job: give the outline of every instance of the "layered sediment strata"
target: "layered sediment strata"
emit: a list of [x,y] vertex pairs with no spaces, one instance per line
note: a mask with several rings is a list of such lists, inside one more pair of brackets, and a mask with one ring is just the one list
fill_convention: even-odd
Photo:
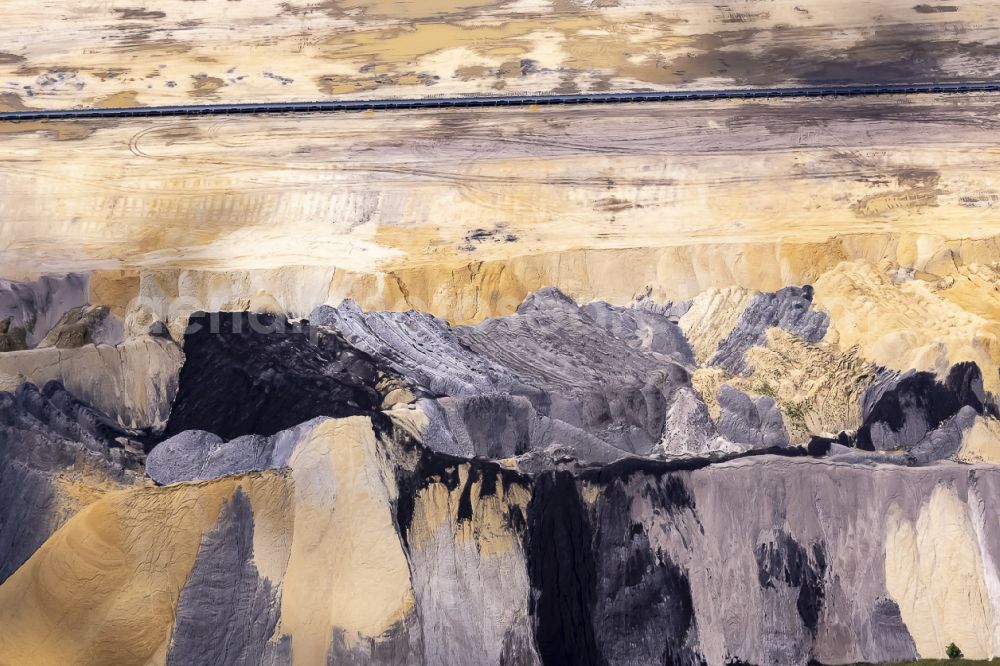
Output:
[[[101,307],[124,322],[121,343],[28,348],[0,354],[12,393],[1,395],[2,493],[26,493],[30,503],[9,502],[3,515],[0,663],[177,663],[308,664],[809,663],[881,662],[941,654],[953,640],[971,657],[995,655],[1000,608],[993,592],[1000,538],[988,507],[999,491],[994,464],[1000,451],[989,301],[970,301],[989,268],[971,262],[922,278],[855,259],[824,270],[815,283],[763,291],[731,286],[665,302],[641,289],[613,304],[541,288],[510,309],[452,321],[426,312],[368,308],[350,299],[330,305],[330,282],[296,291],[278,281],[252,288],[212,277],[227,312],[174,311],[174,319],[125,296],[171,282],[149,273],[89,292],[77,313]],[[868,317],[911,330],[895,313],[965,307],[974,326],[952,330],[932,363],[901,367],[909,355],[882,356],[851,341],[854,288],[861,279],[894,290],[895,300],[872,298]],[[53,338],[78,320],[71,307],[52,320]],[[190,272],[170,278],[192,290],[208,275]],[[269,304],[258,313],[245,311],[249,296]],[[99,366],[106,381],[86,383]]]
[[177,385],[177,376],[183,361],[183,353],[176,344],[160,338],[145,337],[128,340],[118,345],[86,345],[78,349],[39,348],[0,354],[0,389],[11,390],[26,382],[42,385],[50,381],[58,381],[75,395],[116,419],[124,426],[141,429],[161,429],[165,426]]
[[[976,94],[406,111],[364,114],[119,119],[0,124],[0,350],[0,664],[11,664],[607,664],[807,664],[940,657],[951,641],[972,658],[998,654],[997,466],[1000,462],[1000,327],[996,99]],[[442,4],[204,3],[164,0],[155,8],[101,6],[61,15],[88,47],[56,37],[4,47],[0,107],[106,105],[378,94],[590,90],[920,79],[995,71],[995,20],[985,0],[955,6],[856,1],[703,2]],[[52,18],[52,2],[12,0],[8,32]],[[233,64],[231,45],[256,34],[255,56]]]

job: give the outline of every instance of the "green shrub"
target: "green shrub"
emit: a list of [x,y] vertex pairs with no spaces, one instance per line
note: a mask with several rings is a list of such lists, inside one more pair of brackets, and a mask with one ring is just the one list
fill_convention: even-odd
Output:
[[753,390],[760,395],[775,398],[777,394],[775,389],[768,383],[766,379],[762,379]]
[[781,405],[781,411],[792,420],[803,421],[804,419],[804,414],[800,406],[789,402],[783,402]]
[[946,654],[948,658],[953,660],[960,659],[964,656],[962,652],[955,643],[950,643],[946,648]]

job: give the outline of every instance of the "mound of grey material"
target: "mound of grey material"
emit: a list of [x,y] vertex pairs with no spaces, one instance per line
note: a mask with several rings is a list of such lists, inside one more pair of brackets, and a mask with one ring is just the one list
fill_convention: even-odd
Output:
[[667,409],[679,387],[689,386],[688,368],[695,367],[694,355],[679,326],[661,312],[615,307],[601,302],[580,306],[554,288],[530,294],[514,315],[488,320],[474,326],[449,327],[445,322],[424,313],[364,312],[349,300],[337,307],[322,306],[310,314],[310,322],[338,329],[348,342],[407,379],[420,394],[436,435],[429,443],[439,450],[465,456],[507,457],[545,450],[552,456],[589,462],[606,462],[629,455],[650,455],[661,443]]
[[64,276],[45,276],[34,282],[18,282],[0,279],[0,321],[10,319],[10,327],[19,327],[25,329],[27,336],[26,343],[29,348],[34,346],[56,325],[67,311],[86,304],[88,295],[88,280],[86,276],[72,273]]
[[773,399],[764,395],[754,400],[745,394],[727,385],[723,385],[718,392],[718,399],[721,413],[717,426],[719,433],[732,442],[745,445],[746,449],[751,449],[787,446],[790,442],[780,410]]
[[[658,312],[613,307],[604,303],[593,303],[580,307],[555,289],[544,289],[529,296],[513,316],[487,320],[476,326],[455,327],[455,333],[466,347],[508,368],[528,383],[546,392],[545,414],[594,436],[623,453],[642,455],[673,448],[667,437],[667,413],[676,400],[701,402],[691,390],[688,369],[695,366],[693,352],[678,325]],[[706,442],[711,437],[711,423],[702,423]]]
[[520,381],[507,369],[465,348],[445,322],[429,314],[415,311],[401,312],[363,312],[353,301],[347,300],[337,307],[321,306],[310,314],[309,321],[336,329],[355,347],[378,359],[432,396],[474,396],[493,393],[529,394],[533,389]]
[[226,441],[212,433],[199,430],[184,431],[159,443],[148,455],[146,461],[146,473],[157,483],[163,485],[184,481],[207,480],[233,474],[270,469],[279,469],[286,466],[296,445],[323,417],[318,417],[272,436],[246,435]]
[[824,338],[829,324],[829,315],[812,309],[813,288],[809,285],[802,287],[786,287],[776,292],[757,295],[743,312],[736,326],[725,339],[720,342],[717,350],[709,360],[709,364],[721,367],[734,374],[749,374],[751,370],[747,365],[744,354],[747,350],[756,345],[763,345],[766,341],[767,330],[772,327],[781,327],[808,342],[816,342]]
[[253,510],[247,497],[238,489],[230,502],[223,507],[216,525],[203,537],[193,568],[179,599],[167,662],[169,666],[185,666],[196,663],[213,664],[290,663],[286,660],[274,661],[281,644],[268,644],[278,620],[280,599],[273,583],[260,575],[253,561]]
[[[667,406],[678,388],[689,385],[688,365],[693,357],[677,325],[660,315],[623,310],[602,304],[580,307],[555,289],[545,289],[530,295],[512,316],[487,320],[476,326],[455,327],[455,333],[465,346],[495,363],[502,364],[521,379],[544,392],[546,402],[540,406],[543,414],[590,434],[626,454],[648,455],[659,442],[663,431]],[[639,318],[657,325],[645,341],[636,333]]]
[[133,439],[140,434],[122,428],[106,416],[78,400],[55,382],[49,382],[40,390],[32,384],[22,384],[14,393],[0,392],[0,581],[4,580],[34,552],[57,526],[51,515],[57,502],[52,480],[54,475],[82,466],[103,470],[113,478],[123,479],[141,469],[141,445]]

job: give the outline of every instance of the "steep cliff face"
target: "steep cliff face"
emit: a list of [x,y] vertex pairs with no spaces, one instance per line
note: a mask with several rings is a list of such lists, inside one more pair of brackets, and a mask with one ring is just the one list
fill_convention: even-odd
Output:
[[[749,243],[727,240],[706,244],[526,252],[516,248],[496,259],[459,256],[378,270],[349,270],[320,264],[222,270],[192,268],[140,268],[127,272],[95,270],[90,279],[91,300],[135,315],[155,313],[181,338],[187,316],[194,311],[230,311],[280,312],[305,317],[317,305],[350,298],[366,310],[421,310],[455,323],[473,323],[484,318],[511,314],[530,292],[553,286],[581,302],[600,300],[622,306],[637,298],[652,303],[692,299],[709,290],[777,291],[786,286],[814,285],[823,300],[827,284],[819,279],[829,273],[832,298],[826,310],[850,315],[851,304],[844,296],[863,296],[869,298],[857,312],[918,311],[952,303],[990,319],[997,305],[987,289],[999,243],[996,236],[958,240],[931,234],[843,233],[824,241],[808,242],[791,240]],[[966,333],[952,329],[949,334],[960,337]],[[692,344],[702,345],[701,335]]]
[[144,429],[161,429],[166,425],[171,403],[177,390],[177,378],[184,356],[177,344],[158,338],[145,337],[128,340],[119,345],[89,345],[69,351],[54,348],[34,349],[0,354],[0,389],[11,390],[26,382],[42,385],[49,381],[58,381],[74,394],[129,427]]
[[12,664],[30,654],[37,664],[95,661],[188,663],[214,653],[213,663],[549,663],[773,663],[885,661],[939,653],[954,640],[972,657],[994,654],[999,610],[992,591],[1000,534],[984,503],[1000,490],[995,469],[947,463],[920,468],[855,465],[804,457],[758,456],[720,463],[621,463],[574,472],[550,471],[527,476],[486,461],[472,461],[434,453],[388,416],[321,418],[291,433],[288,460],[259,465],[267,468],[154,490],[124,490],[92,504],[63,527],[0,588],[5,628],[0,655]]
[[[314,308],[307,319],[247,311],[183,313],[183,328],[109,304],[108,313],[126,312],[125,339],[115,345],[37,348],[0,354],[11,390],[0,397],[0,664],[498,664],[785,664],[875,662],[938,656],[953,641],[971,658],[1000,654],[1000,529],[989,507],[1000,497],[1000,419],[990,385],[992,354],[914,369],[880,365],[859,346],[844,346],[847,314],[830,306],[833,291],[802,285],[760,293],[738,288],[710,290],[685,301],[577,302],[553,287],[534,292],[505,314],[458,326],[425,312],[368,310],[351,301]],[[69,320],[61,315],[52,325],[57,339]]]
[[[997,488],[994,471],[953,466],[888,471],[805,459],[753,458],[704,468],[687,474],[636,473],[609,478],[592,487],[591,530],[608,533],[609,547],[595,557],[605,568],[620,569],[623,583],[608,586],[624,606],[613,611],[642,619],[650,608],[640,593],[644,587],[662,594],[672,588],[656,579],[670,576],[680,588],[667,596],[674,615],[687,609],[680,632],[656,632],[664,620],[650,616],[651,633],[660,638],[660,655],[691,649],[712,664],[736,658],[747,663],[803,663],[811,659],[826,663],[894,661],[916,657],[915,643],[924,656],[940,656],[949,639],[973,647],[975,656],[993,655],[995,609],[987,591],[996,572],[982,562],[981,545],[997,539],[995,520],[976,524],[973,489]],[[928,570],[943,566],[965,572],[961,583],[949,578],[952,594],[937,594],[929,588]],[[921,539],[908,541],[895,535],[925,524],[935,512],[959,524],[951,534],[925,528]],[[601,652],[612,662],[623,662],[604,647]],[[596,627],[607,627],[607,616],[597,615]],[[925,631],[935,621],[942,623],[932,636]],[[649,651],[639,661],[654,661]]]

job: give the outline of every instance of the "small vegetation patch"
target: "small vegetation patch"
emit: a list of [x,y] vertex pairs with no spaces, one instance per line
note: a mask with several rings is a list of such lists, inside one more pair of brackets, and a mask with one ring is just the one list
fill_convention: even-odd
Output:
[[751,389],[759,395],[775,398],[777,394],[776,390],[765,380],[762,380]]
[[783,402],[781,405],[781,411],[790,419],[797,421],[804,421],[804,414],[801,407],[796,404],[788,402]]

